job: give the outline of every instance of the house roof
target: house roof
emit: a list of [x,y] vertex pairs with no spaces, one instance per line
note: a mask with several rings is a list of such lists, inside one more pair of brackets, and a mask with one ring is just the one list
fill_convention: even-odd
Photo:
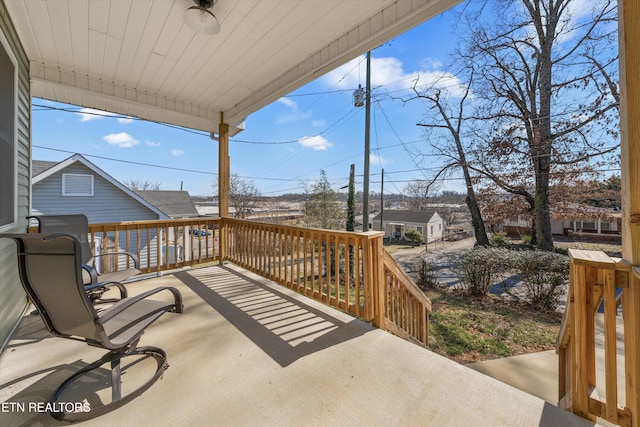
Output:
[[31,175],[34,177],[44,172],[50,168],[58,164],[58,162],[53,161],[33,160],[32,163]]
[[[436,212],[436,209],[429,209],[424,211],[402,210],[385,210],[383,213],[383,221],[386,222],[417,223],[428,223]],[[374,217],[373,221],[380,221],[380,213]]]
[[149,191],[137,190],[136,193],[145,200],[159,209],[170,217],[196,217],[200,215],[187,191],[177,191],[157,190]]
[[31,96],[39,97],[216,133],[223,112],[223,121],[231,125],[231,135],[242,129],[245,118],[275,100],[453,6],[462,0],[259,0],[220,0],[211,8],[221,25],[220,33],[211,36],[195,32],[184,23],[183,12],[195,3],[191,0],[169,0],[127,1],[119,0],[85,1],[67,0],[45,1],[3,0],[30,62]]
[[76,162],[80,163],[100,176],[147,208],[158,214],[162,219],[168,216],[153,205],[148,202],[133,191],[108,174],[97,166],[79,154],[74,155],[60,162],[43,161],[35,160],[32,161],[32,185],[35,185],[52,175],[63,170]]

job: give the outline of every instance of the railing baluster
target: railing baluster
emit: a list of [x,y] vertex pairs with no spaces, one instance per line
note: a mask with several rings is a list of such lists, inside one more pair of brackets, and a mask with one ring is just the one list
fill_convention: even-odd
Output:
[[629,287],[623,290],[622,303],[622,307],[624,327],[625,358],[626,396],[626,405],[630,412],[634,427],[640,426],[640,267],[634,266],[630,274]]
[[[92,239],[100,233],[103,240],[103,252],[107,251],[109,234],[113,235],[115,249],[119,249],[121,233],[125,233],[126,248],[130,253],[133,245],[142,264],[142,272],[161,272],[174,268],[217,260],[227,260],[299,292],[370,321],[380,328],[389,323],[392,332],[426,346],[427,320],[430,304],[426,298],[382,247],[382,234],[378,232],[359,233],[301,228],[268,224],[230,218],[188,219],[102,224],[91,224],[89,230]],[[130,242],[133,234],[135,245]]]
[[616,317],[617,311],[615,289],[615,271],[607,269],[604,273],[604,329],[605,351],[605,372],[606,394],[606,417],[610,422],[617,423],[618,419],[617,406],[618,402],[617,389],[617,327]]

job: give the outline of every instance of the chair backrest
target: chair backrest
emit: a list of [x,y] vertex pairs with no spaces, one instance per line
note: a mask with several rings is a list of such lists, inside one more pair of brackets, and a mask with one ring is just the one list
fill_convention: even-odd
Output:
[[38,232],[43,234],[66,233],[72,234],[78,237],[81,245],[81,259],[83,264],[89,264],[93,256],[89,239],[88,228],[88,218],[83,214],[65,214],[63,215],[34,215],[27,218],[35,218],[38,222]]
[[49,330],[55,335],[81,337],[94,342],[102,342],[102,336],[95,322],[98,316],[86,292],[82,278],[82,262],[80,256],[80,242],[75,235],[61,233],[50,235],[32,233],[28,234],[6,235],[18,243],[18,261],[22,284],[25,290],[38,310]]

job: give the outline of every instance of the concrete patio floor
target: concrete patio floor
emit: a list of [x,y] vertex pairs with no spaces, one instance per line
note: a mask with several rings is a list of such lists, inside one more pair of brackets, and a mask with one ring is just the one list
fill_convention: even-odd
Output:
[[[157,286],[174,286],[183,294],[185,314],[167,314],[148,329],[139,344],[159,346],[167,352],[170,366],[162,378],[143,394],[122,408],[81,424],[91,426],[147,426],[439,426],[570,426],[593,425],[534,396],[435,354],[345,314],[306,298],[235,266],[228,264],[180,272],[127,285],[132,295]],[[49,336],[39,316],[27,314],[0,358],[0,426],[60,425],[49,414],[29,411],[29,403],[47,402],[53,390],[72,372],[99,358],[105,352],[80,342]],[[101,400],[101,391],[83,391],[94,405]],[[104,378],[95,378],[87,387],[107,389]],[[134,368],[123,373],[125,386],[136,377]]]

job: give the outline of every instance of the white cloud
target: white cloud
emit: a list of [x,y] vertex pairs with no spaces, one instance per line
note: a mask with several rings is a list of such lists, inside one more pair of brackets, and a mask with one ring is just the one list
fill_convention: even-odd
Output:
[[318,136],[307,137],[303,137],[298,140],[299,144],[306,148],[310,148],[316,151],[323,151],[333,146],[328,140],[323,137],[318,135]]
[[606,2],[602,0],[573,0],[567,4],[567,9],[571,16],[572,20],[579,20],[586,17],[590,17],[594,11],[594,10],[602,8]]
[[102,119],[107,116],[114,116],[115,114],[99,110],[88,108],[81,108],[77,114],[80,115],[79,122],[86,122],[94,120],[98,120]]
[[172,149],[171,152],[173,154],[171,155],[176,157],[181,156],[185,153],[184,152],[183,150],[176,149]]
[[298,108],[297,103],[289,98],[283,97],[277,100],[279,102],[290,108],[297,110],[298,110]]
[[[590,21],[596,11],[600,11],[608,4],[609,0],[571,0],[567,5],[566,9],[563,13],[562,17],[566,22],[561,22],[557,28],[562,30],[556,37],[555,43],[559,44],[572,42],[583,36],[586,28],[585,22]],[[538,46],[538,40],[535,28],[532,23],[525,27],[525,34],[531,38],[532,43]],[[516,2],[515,16],[527,15],[528,13],[523,4]],[[612,23],[614,30],[616,24]]]
[[145,143],[147,146],[154,147],[162,146],[160,142],[157,142],[146,140]]
[[370,159],[370,163],[376,165],[383,166],[389,163],[388,162],[388,161],[381,156],[372,153],[371,152],[369,157]]
[[278,125],[309,119],[312,115],[312,111],[306,111],[304,112],[300,110],[296,102],[289,98],[284,97],[277,100],[282,104],[287,107],[288,111],[284,114],[280,114],[276,121]]
[[[112,117],[120,115],[114,113],[95,109],[89,108],[81,108],[77,114],[80,116],[79,122],[85,122],[102,119],[106,117]],[[128,124],[134,121],[133,119],[128,117],[118,117],[117,119],[120,124]]]
[[[458,77],[446,71],[440,69],[443,64],[436,58],[427,58],[422,61],[420,70],[409,72],[405,71],[403,64],[400,60],[394,57],[387,57],[379,58],[371,57],[371,84],[373,88],[382,87],[388,92],[411,89],[415,84],[419,89],[434,88],[446,89],[453,97],[461,97],[466,89]],[[356,87],[364,84],[364,80],[360,74],[365,72],[365,60],[361,57],[353,60],[327,74],[324,79],[329,86],[343,89]]]
[[421,67],[421,69],[430,70],[436,70],[441,69],[443,65],[441,61],[440,60],[436,58],[432,58],[428,57],[429,58],[423,58],[420,63]]
[[115,134],[109,134],[103,137],[103,140],[112,145],[115,145],[121,148],[129,148],[140,143],[140,142],[125,132]]

